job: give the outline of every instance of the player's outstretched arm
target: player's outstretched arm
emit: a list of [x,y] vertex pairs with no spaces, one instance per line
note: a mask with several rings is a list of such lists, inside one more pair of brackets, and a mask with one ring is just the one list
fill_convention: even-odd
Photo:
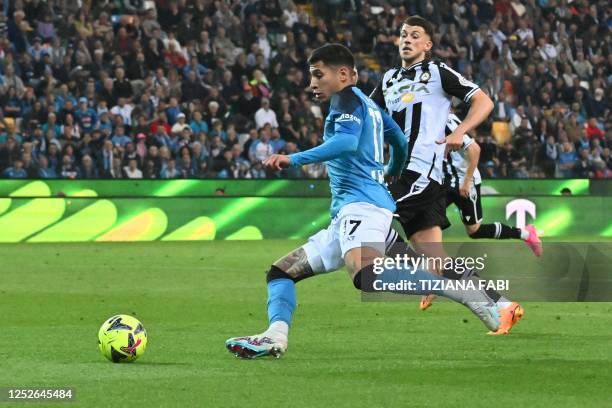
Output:
[[323,162],[334,159],[345,153],[354,152],[357,150],[359,140],[355,135],[342,133],[336,133],[336,135],[319,146],[306,151],[288,155],[284,155],[274,154],[262,162],[264,166],[273,170],[280,170],[287,167],[304,165]]
[[408,153],[407,150],[408,145],[404,133],[394,120],[385,112],[381,110],[384,128],[384,136],[385,140],[390,146],[390,160],[388,164],[385,168],[385,175],[390,176],[399,176],[404,168]]
[[335,97],[331,105],[331,109],[335,111],[333,116],[334,126],[334,134],[321,145],[303,152],[293,154],[289,156],[292,166],[299,166],[308,164],[328,161],[339,157],[344,154],[357,151],[363,124],[363,117],[361,105],[354,106],[355,102],[349,99],[347,104],[342,102],[339,97]]
[[291,166],[297,166],[328,161],[339,157],[345,153],[354,152],[357,150],[359,141],[358,137],[354,134],[345,133],[336,131],[336,134],[322,144],[316,147],[303,152],[296,153],[289,156]]

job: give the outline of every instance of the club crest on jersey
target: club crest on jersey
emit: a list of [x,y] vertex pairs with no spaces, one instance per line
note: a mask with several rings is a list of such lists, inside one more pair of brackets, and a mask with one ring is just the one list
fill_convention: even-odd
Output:
[[336,121],[336,122],[353,121],[358,123],[361,124],[361,119],[351,114],[343,113],[345,114],[340,115]]
[[431,78],[431,74],[428,72],[423,72],[420,77],[420,81],[422,82],[426,82]]

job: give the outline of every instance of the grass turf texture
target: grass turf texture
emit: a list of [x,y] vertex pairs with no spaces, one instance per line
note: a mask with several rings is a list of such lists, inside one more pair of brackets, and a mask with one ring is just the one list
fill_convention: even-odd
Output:
[[[269,263],[298,244],[290,241],[257,242],[157,243],[0,245],[1,272],[0,299],[0,386],[68,386],[76,388],[76,401],[71,407],[136,403],[142,406],[215,406],[290,407],[427,406],[598,407],[610,404],[612,304],[608,303],[526,303],[526,317],[509,337],[487,337],[483,325],[464,308],[447,302],[438,302],[427,312],[419,312],[416,302],[363,303],[344,271],[298,283],[298,304],[288,352],[283,358],[246,361],[234,358],[223,348],[226,337],[258,333],[267,326],[265,272]],[[120,365],[107,362],[96,349],[97,332],[104,319],[118,313],[132,313],[144,323],[150,338],[146,354],[134,364]]]

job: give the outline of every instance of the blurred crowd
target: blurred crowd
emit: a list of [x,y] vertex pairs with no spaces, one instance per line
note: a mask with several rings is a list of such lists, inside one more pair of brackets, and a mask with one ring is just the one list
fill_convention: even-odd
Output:
[[[398,63],[396,43],[403,19],[417,13],[435,23],[434,55],[479,84],[496,102],[491,119],[474,133],[481,146],[481,167],[484,177],[568,177],[603,178],[612,176],[612,136],[609,115],[612,56],[610,52],[610,8],[606,1],[529,0],[525,1],[393,1],[321,0],[312,2],[284,0],[99,0],[2,0],[0,22],[0,178],[135,178],[158,179],[191,178],[326,178],[323,164],[268,173],[260,163],[272,153],[292,153],[320,145],[326,107],[315,104],[308,90],[307,58],[311,50],[328,42],[342,42],[358,55],[359,87],[369,93],[385,69]],[[500,122],[508,134],[497,132]],[[454,108],[460,116],[465,105]]]

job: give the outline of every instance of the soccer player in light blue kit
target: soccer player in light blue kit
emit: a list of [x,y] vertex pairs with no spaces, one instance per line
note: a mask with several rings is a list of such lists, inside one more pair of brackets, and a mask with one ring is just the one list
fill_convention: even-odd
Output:
[[[389,234],[395,203],[386,187],[384,177],[400,176],[407,157],[407,141],[400,127],[367,96],[354,86],[354,57],[346,47],[338,44],[328,44],[313,51],[309,59],[312,92],[319,101],[330,101],[330,111],[325,121],[324,144],[307,151],[289,155],[273,155],[264,161],[264,166],[277,170],[291,166],[298,166],[326,161],[332,196],[330,226],[310,237],[307,243],[274,263],[267,274],[269,328],[261,334],[232,338],[226,341],[227,350],[239,357],[252,358],[270,355],[278,357],[287,350],[289,328],[296,305],[295,282],[315,274],[332,272],[345,265],[355,286],[365,292],[374,292],[382,283],[446,280],[422,270],[407,271],[393,267],[385,268],[381,274],[374,273],[374,259],[384,256],[386,239]],[[394,291],[395,293],[418,294],[430,293],[450,298],[467,306],[487,325],[494,329],[498,323],[495,305],[490,305],[484,294],[469,295],[463,292],[451,290],[417,291]],[[390,162],[384,167],[384,141],[390,145]]]

